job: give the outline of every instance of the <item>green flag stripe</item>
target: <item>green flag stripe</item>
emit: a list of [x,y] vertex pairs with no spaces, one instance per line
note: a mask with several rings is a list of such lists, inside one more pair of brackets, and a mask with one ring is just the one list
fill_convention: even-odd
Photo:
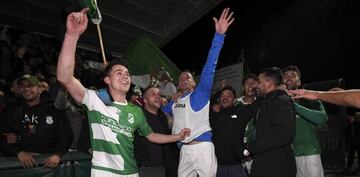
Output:
[[125,55],[127,60],[128,67],[131,75],[142,75],[149,74],[155,70],[159,70],[163,67],[169,72],[171,76],[175,81],[178,76],[180,72],[176,65],[169,60],[162,52],[157,45],[152,42],[149,37],[141,37],[134,41],[129,47]]

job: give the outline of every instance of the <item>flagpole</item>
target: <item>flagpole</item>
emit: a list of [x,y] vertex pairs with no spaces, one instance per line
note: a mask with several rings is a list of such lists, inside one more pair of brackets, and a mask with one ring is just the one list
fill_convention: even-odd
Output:
[[101,31],[100,24],[96,24],[99,38],[101,51],[103,60],[103,62],[106,66],[107,62],[104,49],[103,44],[102,36]]
[[[103,43],[101,30],[100,26],[100,22],[96,24],[99,38],[100,43],[100,47],[103,60],[104,65],[108,64],[107,63],[107,62],[104,49]],[[98,11],[98,7],[97,2],[98,1],[94,0],[95,5],[96,5]],[[98,12],[100,13],[99,10]]]

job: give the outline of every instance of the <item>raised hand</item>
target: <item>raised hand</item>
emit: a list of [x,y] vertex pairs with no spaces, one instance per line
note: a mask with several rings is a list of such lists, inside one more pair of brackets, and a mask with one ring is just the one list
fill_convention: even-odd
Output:
[[[222,13],[219,19],[218,19],[214,17],[213,18],[215,25],[216,32],[220,34],[225,34],[225,33],[230,25],[233,23],[234,19],[232,16],[233,16],[233,12],[231,12],[230,11],[230,8],[225,8]],[[229,15],[229,11],[230,13]]]
[[84,8],[79,12],[73,12],[68,15],[66,25],[67,29],[66,34],[79,37],[82,33],[86,30],[88,22],[88,19],[86,14],[89,9],[88,8]]

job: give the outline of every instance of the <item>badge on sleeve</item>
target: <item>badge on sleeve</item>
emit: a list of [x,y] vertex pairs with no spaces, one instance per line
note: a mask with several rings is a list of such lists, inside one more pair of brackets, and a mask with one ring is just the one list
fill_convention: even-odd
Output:
[[46,116],[46,123],[49,125],[53,124],[54,121],[53,120],[52,116]]

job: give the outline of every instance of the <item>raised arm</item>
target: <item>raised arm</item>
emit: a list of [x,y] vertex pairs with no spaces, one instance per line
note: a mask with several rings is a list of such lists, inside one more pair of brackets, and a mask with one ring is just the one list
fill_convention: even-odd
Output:
[[229,27],[233,22],[234,20],[233,16],[233,12],[230,12],[230,8],[225,8],[222,13],[219,19],[213,17],[215,29],[216,32],[205,64],[200,77],[200,81],[194,92],[191,96],[191,105],[195,111],[199,110],[206,105],[210,97],[213,81],[213,79],[215,74],[215,70],[220,52],[223,44],[224,39],[224,35]]
[[295,90],[290,92],[296,95],[296,96],[292,98],[297,99],[302,98],[312,100],[319,100],[333,104],[341,106],[352,107],[360,108],[360,90],[358,89],[347,90],[339,91],[314,91],[310,90],[301,89],[299,90]]
[[213,18],[215,26],[215,28],[216,32],[222,35],[224,35],[226,32],[229,26],[234,22],[233,13],[234,12],[230,12],[230,8],[225,8],[222,13],[219,19],[218,19],[214,17]]
[[76,102],[81,103],[83,99],[85,91],[85,87],[73,76],[74,72],[75,64],[75,54],[77,42],[81,34],[85,31],[87,27],[88,19],[86,13],[88,11],[88,7],[79,12],[74,12],[68,15],[66,23],[67,28],[61,51],[59,56],[57,68],[57,80],[65,87],[75,100]]

